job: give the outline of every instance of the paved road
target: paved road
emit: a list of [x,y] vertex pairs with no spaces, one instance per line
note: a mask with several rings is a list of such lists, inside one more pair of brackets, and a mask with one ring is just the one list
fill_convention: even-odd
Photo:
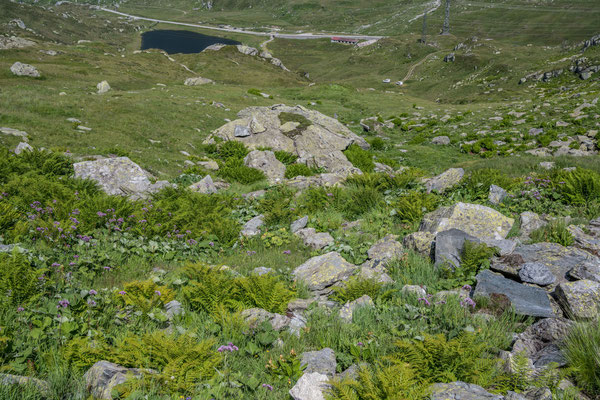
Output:
[[362,40],[382,39],[384,36],[352,35],[340,33],[338,34],[315,34],[309,33],[295,34],[291,34],[272,32],[260,32],[244,30],[240,28],[222,28],[211,26],[180,22],[155,19],[131,15],[102,7],[98,7],[97,9],[122,16],[134,19],[169,24],[192,27],[220,31],[270,37],[271,36],[278,38],[289,39],[317,39],[330,38],[334,36],[342,36],[346,38],[350,38]]

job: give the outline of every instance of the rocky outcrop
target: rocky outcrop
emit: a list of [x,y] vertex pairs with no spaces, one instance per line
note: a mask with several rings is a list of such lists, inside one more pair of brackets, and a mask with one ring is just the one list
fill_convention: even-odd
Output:
[[358,268],[354,265],[349,263],[336,252],[330,252],[323,255],[314,257],[310,259],[295,269],[292,273],[296,280],[300,280],[306,283],[311,291],[318,295],[325,295],[331,293],[333,286],[337,286],[342,282],[346,281],[353,273]]
[[295,385],[289,392],[289,393],[294,400],[325,400],[324,393],[329,387],[327,383],[329,379],[326,375],[316,372],[311,373],[306,373],[299,379]]
[[125,382],[129,379],[142,377],[144,373],[154,373],[154,371],[148,370],[143,370],[131,368],[126,368],[116,364],[106,361],[97,361],[84,375],[84,379],[86,387],[89,393],[95,398],[105,400],[109,400],[113,398],[111,392],[114,387]]
[[257,169],[263,172],[271,184],[279,183],[283,181],[286,169],[285,165],[277,159],[272,151],[266,151],[252,150],[244,159],[244,164],[249,167]]
[[271,313],[263,309],[257,308],[252,308],[241,311],[241,315],[250,328],[256,329],[259,325],[265,321],[269,321],[269,322],[274,330],[279,331],[285,328],[290,324],[290,318],[281,314]]
[[29,47],[35,45],[36,43],[32,41],[25,39],[13,36],[10,37],[0,36],[0,50],[4,50],[22,48]]
[[435,192],[441,193],[450,188],[454,186],[460,182],[464,176],[464,170],[461,168],[452,168],[426,182],[426,188],[428,193]]
[[95,180],[103,191],[110,195],[117,195],[128,196],[134,198],[142,198],[156,191],[165,186],[165,182],[160,181],[154,184],[151,183],[146,172],[139,166],[126,157],[119,157],[115,158],[105,158],[92,161],[86,161],[73,164],[76,178]]
[[273,151],[286,151],[298,156],[298,162],[313,166],[324,168],[328,172],[345,175],[360,172],[357,168],[353,167],[342,152],[354,143],[364,148],[370,147],[365,140],[355,134],[335,119],[326,116],[316,111],[307,109],[301,106],[292,107],[284,105],[277,105],[269,107],[250,107],[238,112],[238,119],[230,122],[213,132],[206,142],[212,143],[215,138],[240,141],[252,149],[269,148]]
[[184,82],[185,87],[186,86],[197,86],[214,83],[214,81],[210,79],[201,77],[190,77],[192,78],[187,78]]
[[37,78],[41,76],[40,72],[32,65],[26,64],[19,62],[15,62],[10,68],[10,70],[14,75],[19,76],[25,76],[30,77]]

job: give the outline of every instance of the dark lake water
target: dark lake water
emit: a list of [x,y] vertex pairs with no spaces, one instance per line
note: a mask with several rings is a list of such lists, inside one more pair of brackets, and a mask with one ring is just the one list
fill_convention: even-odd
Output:
[[230,45],[238,45],[240,42],[219,37],[205,35],[189,31],[181,30],[154,30],[142,34],[141,50],[152,49],[161,49],[169,54],[182,53],[188,54],[193,53],[199,53],[207,47],[218,43]]

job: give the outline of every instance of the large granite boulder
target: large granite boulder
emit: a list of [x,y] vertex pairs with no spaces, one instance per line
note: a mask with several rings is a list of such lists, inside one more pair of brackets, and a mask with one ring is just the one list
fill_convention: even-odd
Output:
[[271,151],[266,151],[252,150],[244,159],[244,164],[249,167],[257,169],[263,172],[271,184],[279,183],[283,181],[286,170],[286,166],[276,158],[274,153]]
[[201,77],[190,77],[192,78],[188,78],[184,81],[184,85],[189,86],[198,86],[213,83],[215,82],[210,79]]
[[106,361],[98,361],[85,373],[83,378],[88,391],[95,399],[109,400],[113,398],[111,393],[114,387],[125,382],[129,379],[134,378],[140,378],[145,373],[154,373],[154,371],[148,370],[143,370],[131,368],[126,368],[116,364]]
[[[324,115],[316,111],[307,109],[301,106],[274,105],[270,107],[250,107],[238,112],[238,119],[230,122],[218,129],[206,141],[213,142],[215,138],[240,141],[252,149],[269,148],[275,151],[287,151],[299,157],[298,162],[323,168],[328,172],[346,175],[360,172],[347,159],[343,153],[351,144],[355,143],[364,148],[369,148],[368,143],[335,119]],[[289,116],[305,123],[293,121],[282,122],[280,118],[282,113],[290,120]]]
[[573,282],[564,282],[558,285],[555,292],[556,297],[568,316],[573,318],[582,319],[590,319],[598,316],[598,311],[600,307],[600,283],[588,280],[581,280]]
[[165,186],[165,182],[151,183],[146,172],[138,165],[126,157],[119,157],[115,158],[105,158],[92,161],[86,161],[73,164],[76,178],[89,179],[96,181],[102,190],[111,195],[116,195],[129,196],[133,198],[142,198],[149,194],[154,192]]
[[485,206],[460,202],[452,206],[442,207],[425,215],[421,223],[419,230],[436,234],[454,228],[462,231],[483,241],[504,239],[512,227],[514,220],[503,215],[497,211]]
[[463,179],[465,171],[461,168],[452,168],[426,182],[426,188],[428,193],[432,192],[436,192],[441,193],[459,183]]
[[316,372],[332,377],[336,372],[337,363],[334,350],[330,348],[325,348],[319,351],[312,351],[303,353],[301,363],[306,366],[304,373],[307,374]]
[[493,294],[501,294],[507,296],[515,310],[518,314],[536,317],[552,317],[554,314],[550,300],[547,293],[543,289],[518,283],[503,277],[502,275],[494,273],[489,270],[483,270],[476,276],[477,284],[474,293],[474,297],[481,296],[488,297]]
[[330,234],[326,232],[318,232],[313,228],[305,228],[296,232],[295,235],[299,237],[303,240],[304,245],[309,247],[315,250],[320,250],[335,242],[334,239]]
[[325,400],[324,393],[329,387],[328,382],[329,378],[325,375],[317,372],[306,373],[299,379],[295,385],[289,392],[289,393],[294,400]]
[[333,285],[338,285],[342,282],[347,280],[354,272],[358,267],[349,263],[336,252],[330,252],[323,255],[314,257],[308,260],[293,271],[293,276],[298,280],[304,281],[308,286],[309,289],[319,295],[325,295],[331,293]]
[[19,62],[15,62],[10,68],[10,70],[14,75],[19,76],[24,76],[37,78],[41,76],[38,70],[33,65],[26,64]]

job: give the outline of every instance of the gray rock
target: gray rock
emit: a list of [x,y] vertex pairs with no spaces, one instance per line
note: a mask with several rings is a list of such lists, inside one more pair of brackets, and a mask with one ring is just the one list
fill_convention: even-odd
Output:
[[552,284],[556,281],[556,278],[548,268],[547,266],[541,263],[537,262],[528,262],[523,265],[519,271],[519,275],[520,279],[524,282],[531,283],[541,286],[546,286]]
[[464,170],[461,168],[451,168],[443,173],[429,180],[426,184],[426,188],[428,193],[435,192],[441,193],[459,183],[463,179],[464,175]]
[[241,311],[241,315],[245,321],[252,329],[256,329],[260,324],[268,320],[274,330],[279,331],[289,326],[290,322],[290,318],[281,314],[271,313],[263,309],[257,308],[252,308]]
[[361,268],[357,276],[359,279],[368,280],[374,280],[377,282],[384,284],[392,283],[394,282],[391,277],[387,273],[387,271],[385,267],[386,263],[382,261],[378,260],[369,260],[361,265]]
[[308,216],[304,216],[304,217],[298,219],[291,223],[290,230],[293,233],[295,233],[302,229],[303,229],[307,226],[308,222]]
[[27,141],[28,137],[28,135],[25,131],[21,131],[13,128],[4,127],[0,127],[0,133],[7,135],[9,135],[22,138],[23,140]]
[[20,154],[25,151],[32,151],[34,150],[33,147],[26,142],[20,142],[16,147],[14,151],[15,154]]
[[456,57],[455,54],[456,53],[450,53],[444,57],[444,62],[455,62]]
[[260,215],[255,217],[248,221],[243,227],[241,231],[241,235],[247,237],[251,237],[259,235],[261,232],[261,228],[264,224],[264,215]]
[[10,70],[14,75],[19,76],[24,76],[37,78],[41,76],[38,70],[32,65],[26,64],[19,62],[15,62],[10,68]]
[[495,185],[491,185],[488,197],[488,201],[493,204],[496,205],[501,204],[508,195],[508,193],[504,189],[500,187]]
[[437,136],[432,139],[431,143],[437,145],[450,145],[451,142],[449,137],[447,136]]
[[286,170],[286,166],[276,158],[274,153],[271,151],[266,151],[252,150],[244,159],[244,164],[249,167],[257,169],[263,172],[270,184],[275,184],[283,181]]
[[115,158],[105,158],[92,161],[86,161],[73,164],[76,179],[77,178],[95,180],[99,185],[101,189],[110,195],[118,195],[129,196],[135,198],[143,197],[155,189],[151,183],[145,171],[139,166],[126,157],[119,157]]
[[563,356],[560,351],[560,347],[564,339],[567,335],[572,322],[568,320],[560,318],[544,318],[529,326],[523,333],[518,334],[514,343],[511,353],[513,357],[518,354],[522,354],[526,357],[531,360],[532,366],[539,368],[543,367],[552,362],[556,362],[560,365],[564,365],[565,361]]
[[11,385],[28,386],[32,386],[39,390],[42,394],[50,398],[50,386],[48,382],[38,379],[30,377],[22,376],[0,373],[0,385],[5,386]]
[[318,234],[314,228],[305,228],[296,232],[295,235],[299,237],[303,240],[304,245],[310,247],[315,250],[320,250],[335,242],[334,241],[334,238],[328,233],[319,232]]
[[496,293],[505,295],[509,298],[517,313],[523,315],[537,317],[552,317],[554,313],[549,298],[546,292],[539,288],[524,285],[505,278],[501,274],[496,274],[488,270],[484,270],[476,276],[477,284],[475,289],[474,296],[482,296],[489,297],[491,294]]
[[555,163],[553,162],[540,162],[539,164],[540,168],[542,168],[546,170],[551,170],[555,167]]
[[29,47],[35,45],[36,43],[32,41],[25,39],[13,36],[10,37],[0,36],[0,50],[4,50],[22,48]]
[[111,393],[114,387],[125,382],[129,379],[134,378],[141,378],[144,373],[154,373],[154,371],[148,370],[143,370],[131,368],[126,368],[116,364],[106,361],[98,361],[85,373],[83,378],[88,392],[95,398],[105,400],[109,400],[113,398]]
[[524,212],[520,214],[520,227],[521,235],[527,237],[535,230],[539,229],[548,223],[542,219],[539,215],[533,212],[529,212]]
[[263,197],[266,193],[266,191],[264,190],[259,190],[257,191],[250,192],[248,193],[242,194],[242,197],[246,199],[257,199]]
[[208,160],[210,161],[199,161],[195,164],[197,165],[208,170],[214,171],[218,171],[219,170],[219,166],[217,162],[212,160]]
[[329,378],[325,375],[317,372],[312,373],[306,373],[299,379],[295,385],[289,392],[289,393],[294,400],[325,400],[324,393],[329,387],[328,382]]
[[379,261],[385,265],[390,261],[394,259],[401,258],[404,253],[404,249],[402,244],[396,240],[398,236],[394,235],[388,235],[376,242],[367,252],[369,259]]
[[455,382],[451,383],[437,383],[431,386],[432,394],[431,392],[430,400],[449,400],[453,399],[460,400],[481,400],[485,399],[492,400],[504,400],[504,396],[491,394],[480,386],[473,384],[469,384],[462,382]]
[[580,280],[573,282],[564,282],[559,284],[555,291],[555,295],[559,303],[563,308],[566,314],[570,317],[578,319],[591,319],[597,317],[600,306],[600,283],[589,280]]
[[189,186],[189,189],[196,193],[207,194],[212,194],[217,193],[217,188],[214,183],[211,176],[207,175],[201,180]]
[[531,128],[528,132],[529,135],[532,136],[539,136],[537,135],[543,134],[544,130],[541,128]]
[[569,276],[577,280],[589,280],[597,282],[600,282],[600,264],[592,262],[586,262],[579,264],[569,271]]
[[436,234],[454,228],[461,230],[483,241],[487,240],[504,239],[510,230],[514,222],[512,218],[506,217],[497,211],[485,206],[460,202],[450,207],[441,207],[435,211],[425,215],[421,223],[419,230],[425,232],[430,232]]
[[103,94],[108,92],[111,88],[108,82],[107,81],[103,81],[97,84],[97,93],[99,94]]
[[184,314],[184,310],[182,305],[179,301],[175,300],[173,300],[165,304],[165,311],[167,316],[169,320],[171,320],[176,316],[182,315]]
[[201,77],[190,77],[192,78],[188,78],[184,81],[184,85],[189,86],[198,86],[213,83],[215,82],[210,79]]
[[257,267],[252,271],[252,275],[253,274],[260,276],[268,274],[274,271],[270,268],[264,267]]
[[461,267],[461,257],[465,242],[468,241],[479,243],[478,239],[458,229],[451,229],[437,234],[435,242],[435,265],[439,267],[449,267],[453,269]]
[[400,291],[404,294],[412,294],[421,298],[426,296],[427,294],[426,290],[422,287],[417,285],[404,285]]
[[234,136],[240,138],[248,137],[251,136],[251,132],[249,127],[248,126],[236,125],[234,129]]
[[571,234],[574,240],[573,246],[584,250],[596,256],[600,256],[600,239],[595,235],[593,236],[586,233],[584,231],[581,227],[574,225],[570,225],[567,229]]
[[412,250],[427,258],[434,258],[433,251],[436,234],[431,232],[418,231],[418,232],[411,233],[405,236],[403,240],[403,244],[406,249]]
[[302,356],[302,365],[306,365],[305,374],[308,374],[316,372],[331,377],[335,374],[337,365],[335,353],[331,348],[325,348],[319,351],[315,351],[305,352]]
[[255,48],[245,45],[238,45],[236,46],[239,52],[246,55],[255,56],[259,54],[259,51]]
[[349,263],[336,252],[330,252],[323,255],[317,256],[310,259],[295,269],[292,274],[297,279],[305,282],[310,290],[315,293],[324,295],[329,294],[332,290],[332,286],[337,285],[346,280],[352,275],[358,267]]
[[365,306],[373,307],[374,305],[373,301],[370,296],[364,294],[363,296],[351,302],[348,302],[340,309],[339,314],[340,318],[346,322],[351,323],[353,318],[353,314],[355,310],[361,307],[367,307]]

